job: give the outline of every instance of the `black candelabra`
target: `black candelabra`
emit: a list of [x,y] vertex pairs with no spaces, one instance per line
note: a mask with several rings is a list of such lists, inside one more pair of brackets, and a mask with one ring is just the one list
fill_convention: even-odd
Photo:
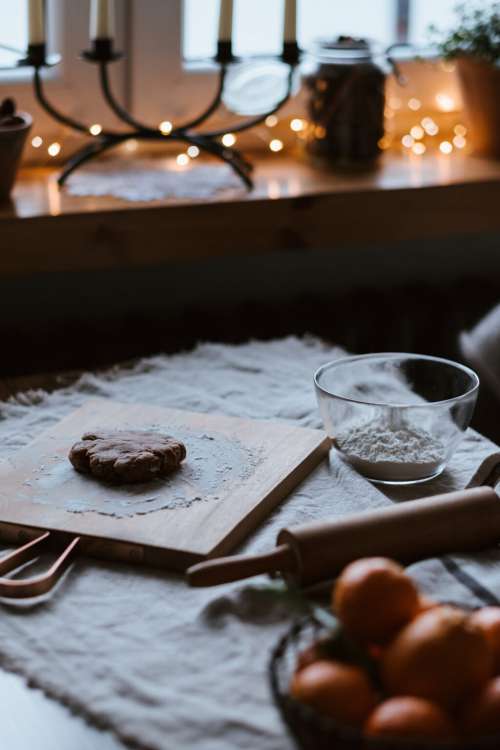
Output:
[[[229,68],[239,61],[233,56],[231,42],[219,42],[215,61],[218,66],[218,82],[215,94],[204,110],[195,118],[175,126],[168,133],[142,122],[119,103],[112,90],[109,73],[110,65],[122,58],[123,54],[115,50],[112,39],[94,39],[92,48],[81,53],[83,59],[97,66],[102,95],[112,111],[129,129],[122,131],[104,129],[92,138],[92,142],[80,149],[69,158],[58,180],[59,186],[63,185],[71,173],[90,160],[130,139],[146,141],[178,141],[193,146],[227,163],[239,176],[250,190],[253,186],[252,175],[253,166],[238,149],[224,145],[221,139],[228,130],[233,133],[243,132],[263,122],[282,107],[291,96],[295,71],[300,59],[300,50],[295,42],[285,43],[280,60],[288,66],[286,92],[273,107],[264,113],[238,122],[225,129],[198,130],[221,106]],[[25,58],[20,61],[18,65],[34,67],[33,81],[36,98],[44,110],[56,121],[76,131],[87,135],[91,133],[90,126],[60,111],[47,97],[42,76],[43,69],[59,64],[60,56],[47,56],[46,44],[30,44]]]

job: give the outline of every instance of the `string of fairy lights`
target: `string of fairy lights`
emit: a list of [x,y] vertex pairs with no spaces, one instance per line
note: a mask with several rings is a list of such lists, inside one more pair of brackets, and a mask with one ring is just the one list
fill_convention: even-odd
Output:
[[[462,115],[454,99],[448,93],[440,92],[435,95],[436,110],[431,114],[424,111],[422,103],[418,98],[412,97],[405,102],[401,98],[393,97],[389,98],[385,111],[386,123],[386,132],[379,145],[384,150],[395,149],[407,154],[419,157],[427,153],[438,152],[449,157],[454,151],[460,152],[466,150],[468,145],[468,130],[462,120]],[[402,132],[399,123],[403,118],[399,113],[403,113],[405,109],[407,113],[415,114],[415,120]],[[408,117],[404,116],[407,124]]]
[[[467,129],[462,120],[462,114],[453,97],[444,92],[438,92],[435,97],[435,105],[431,111],[424,107],[421,100],[414,96],[407,99],[389,95],[385,110],[385,133],[379,143],[381,150],[401,153],[413,157],[421,157],[426,154],[439,153],[446,156],[466,151],[468,146]],[[274,154],[296,150],[297,146],[311,138],[321,139],[327,136],[324,128],[298,116],[279,117],[270,114],[263,126],[255,129],[254,134],[263,148]],[[65,153],[65,139],[53,140],[38,134],[31,138],[31,147],[35,150],[45,149],[50,162]],[[198,146],[192,145],[175,156],[178,167],[186,167],[201,154]],[[230,148],[237,144],[238,136],[230,131],[220,137],[223,145]],[[172,132],[174,126],[170,120],[164,120],[158,124],[159,131],[166,136]],[[133,153],[139,149],[139,143],[131,138],[122,147],[126,152]],[[93,123],[89,129],[89,135],[98,137],[104,128],[100,123]]]

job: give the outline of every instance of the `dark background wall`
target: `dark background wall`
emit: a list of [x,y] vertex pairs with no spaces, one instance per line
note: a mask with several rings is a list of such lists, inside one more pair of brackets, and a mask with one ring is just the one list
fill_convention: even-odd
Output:
[[500,300],[500,236],[465,237],[448,239],[444,242],[409,243],[390,246],[310,251],[292,251],[233,260],[229,258],[120,272],[38,275],[30,278],[5,280],[0,283],[0,331],[3,355],[0,359],[0,376],[96,367],[139,356],[188,348],[203,340],[238,342],[254,337],[265,339],[290,334],[313,333],[355,352],[407,350],[457,357],[457,334],[470,326]]
[[[161,352],[173,352],[190,348],[200,341],[242,342],[252,338],[268,339],[293,334],[313,333],[354,353],[381,351],[411,351],[461,359],[458,343],[459,331],[470,328],[500,300],[500,236],[456,237],[437,242],[396,244],[391,246],[282,252],[265,256],[178,264],[132,271],[68,274],[52,274],[0,281],[0,377],[105,367],[116,362]],[[500,444],[500,405],[484,383],[472,425]]]

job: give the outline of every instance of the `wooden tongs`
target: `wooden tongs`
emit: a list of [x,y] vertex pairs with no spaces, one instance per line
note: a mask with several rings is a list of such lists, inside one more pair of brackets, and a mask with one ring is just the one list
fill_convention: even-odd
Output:
[[80,537],[73,537],[50,567],[47,572],[30,578],[22,579],[15,579],[4,577],[9,573],[34,560],[45,552],[54,551],[55,535],[50,532],[46,532],[0,559],[0,597],[7,598],[24,598],[40,596],[50,591],[57,582],[74,558],[77,552],[81,541]]
[[500,543],[500,499],[492,487],[478,487],[398,504],[333,520],[308,524],[282,530],[278,535],[276,550],[260,556],[236,556],[210,560],[191,567],[187,573],[189,585],[197,587],[212,586],[255,576],[263,573],[278,574],[298,585],[304,587],[332,579],[346,565],[356,559],[367,556],[387,556],[406,563],[451,553],[477,551]]

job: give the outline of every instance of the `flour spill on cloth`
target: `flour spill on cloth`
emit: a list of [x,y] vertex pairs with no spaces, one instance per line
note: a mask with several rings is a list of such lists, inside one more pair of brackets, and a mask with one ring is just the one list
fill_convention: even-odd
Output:
[[[187,446],[187,458],[176,472],[169,476],[138,484],[116,486],[103,484],[91,476],[77,473],[67,458],[59,455],[49,456],[34,472],[33,476],[24,483],[31,488],[35,487],[40,492],[30,501],[62,508],[71,513],[93,513],[120,518],[188,507],[194,503],[216,501],[254,473],[263,458],[258,450],[251,450],[236,439],[229,439],[219,433],[198,435],[192,432],[174,427],[175,437]],[[58,498],[59,494],[52,491],[65,486],[64,500]],[[154,425],[148,430],[160,432],[159,426]]]
[[379,419],[363,423],[355,423],[349,429],[345,428],[336,438],[335,443],[349,459],[353,466],[358,469],[366,476],[376,479],[383,479],[391,481],[400,481],[418,479],[428,477],[437,473],[445,460],[445,446],[425,429],[415,425],[402,423],[398,424],[383,423]]

